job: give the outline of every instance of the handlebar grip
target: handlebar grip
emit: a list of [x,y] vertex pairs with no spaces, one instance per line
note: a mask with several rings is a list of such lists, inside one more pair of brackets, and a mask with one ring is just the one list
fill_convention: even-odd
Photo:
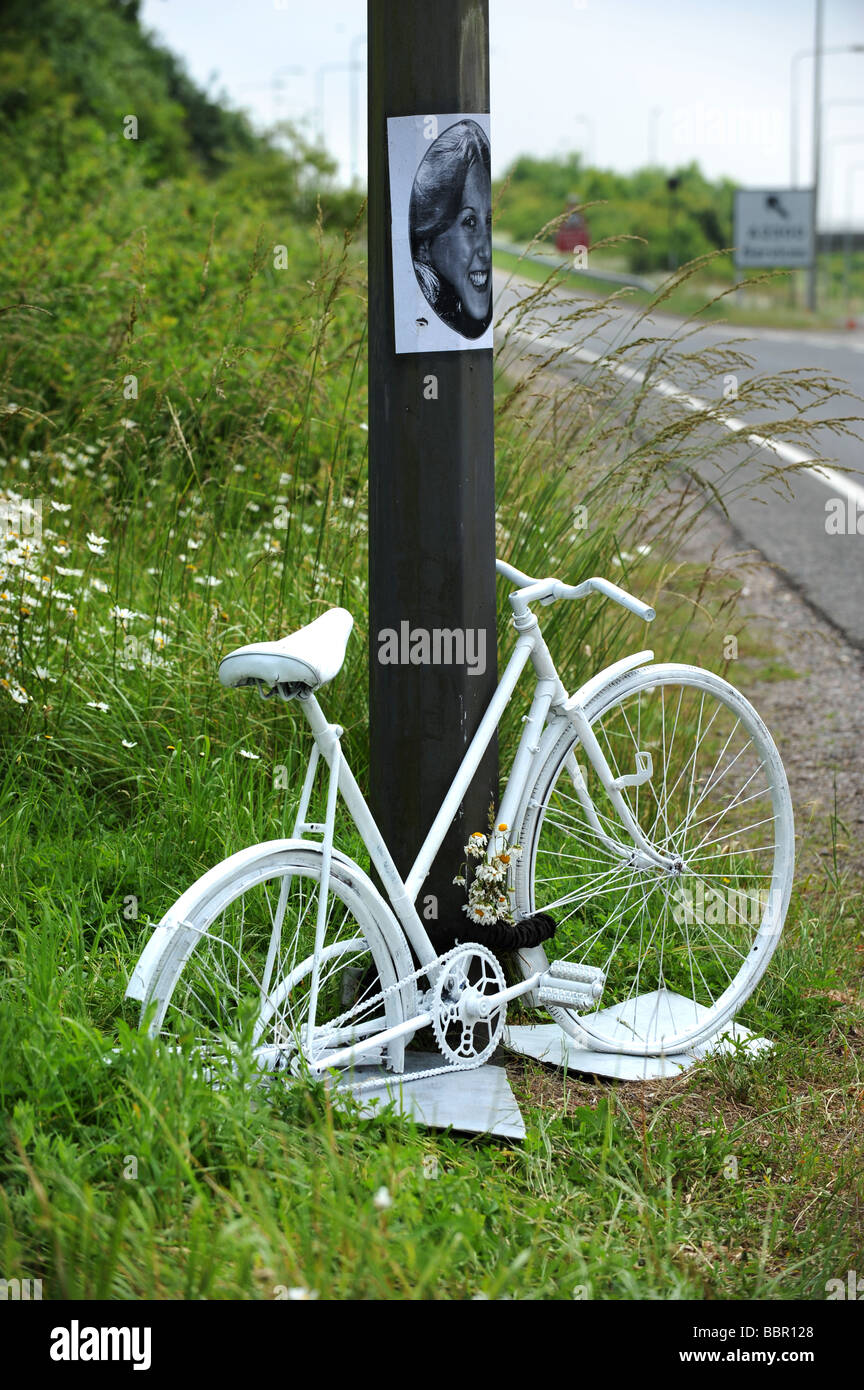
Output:
[[598,592],[618,603],[646,621],[653,621],[656,615],[655,609],[649,605],[636,598],[612,582],[600,577],[593,577],[576,587],[584,593],[592,591]]
[[656,615],[654,608],[638,599],[612,582],[602,577],[592,577],[575,586],[570,586],[557,579],[537,580],[523,573],[507,563],[496,559],[496,573],[525,589],[533,589],[534,593],[522,595],[526,602],[539,602],[544,605],[548,605],[561,598],[572,599],[582,598],[593,592],[597,592],[621,605],[647,622],[653,621]]

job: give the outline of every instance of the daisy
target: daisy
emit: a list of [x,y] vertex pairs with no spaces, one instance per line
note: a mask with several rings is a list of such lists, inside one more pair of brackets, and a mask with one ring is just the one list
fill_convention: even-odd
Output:
[[108,712],[110,707],[107,703],[99,701],[87,701],[87,707],[97,709],[103,712]]
[[250,760],[259,760],[261,756],[242,748],[239,751],[240,756]]
[[466,913],[471,921],[481,924],[485,923],[489,914],[488,910],[482,907],[468,904],[462,906],[462,911]]

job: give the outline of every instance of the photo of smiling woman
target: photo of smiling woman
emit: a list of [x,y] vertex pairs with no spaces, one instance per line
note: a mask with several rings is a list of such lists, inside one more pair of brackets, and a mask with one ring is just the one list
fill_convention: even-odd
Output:
[[472,339],[483,336],[492,318],[491,238],[491,168],[490,147],[486,134],[474,120],[464,119],[447,128],[432,142],[417,171],[411,193],[409,213],[410,243],[414,270],[423,293],[437,316],[462,336]]

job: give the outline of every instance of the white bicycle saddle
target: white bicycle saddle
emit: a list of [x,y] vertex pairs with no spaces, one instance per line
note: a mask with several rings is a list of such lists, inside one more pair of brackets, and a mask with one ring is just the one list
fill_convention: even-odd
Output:
[[353,625],[353,616],[344,608],[334,608],[280,641],[249,644],[230,652],[219,664],[219,679],[222,684],[229,687],[257,685],[262,694],[268,696],[275,691],[288,698],[302,689],[315,690],[335,677],[343,665],[347,644]]

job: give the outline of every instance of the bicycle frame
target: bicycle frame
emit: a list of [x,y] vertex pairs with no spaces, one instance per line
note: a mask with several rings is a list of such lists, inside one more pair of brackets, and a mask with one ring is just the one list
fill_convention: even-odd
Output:
[[[593,590],[602,592],[651,621],[654,611],[606,580],[593,579],[571,589],[554,580],[534,581],[498,561],[498,573],[527,583],[510,596],[517,641],[498,686],[405,880],[401,878],[372,814],[340,749],[341,726],[329,723],[313,693],[298,698],[316,740],[308,764],[292,838],[315,832],[323,835],[322,887],[316,931],[316,956],[323,939],[330,857],[332,851],[337,791],[341,793],[399,921],[421,965],[431,965],[438,959],[414,903],[527,662],[532,661],[536,677],[535,691],[495,821],[513,828],[527,791],[546,756],[550,735],[559,738],[565,720],[576,729],[583,747],[621,821],[630,843],[621,842],[604,832],[575,758],[570,769],[575,791],[597,833],[616,854],[634,864],[670,867],[670,857],[659,854],[645,838],[621,793],[622,787],[644,783],[651,775],[650,755],[641,755],[635,774],[615,777],[590,726],[584,708],[610,682],[653,659],[652,651],[643,651],[616,663],[592,678],[570,698],[560,679],[530,603],[537,600],[548,603],[559,597],[580,597]],[[306,821],[319,756],[323,756],[331,771],[325,824]]]

